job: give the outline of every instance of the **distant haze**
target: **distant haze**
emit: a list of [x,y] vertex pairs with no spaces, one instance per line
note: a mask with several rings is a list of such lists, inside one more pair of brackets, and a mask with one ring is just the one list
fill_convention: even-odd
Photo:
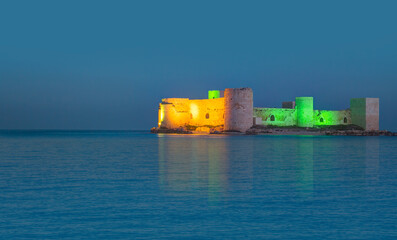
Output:
[[348,108],[351,97],[380,97],[380,128],[397,131],[397,13],[397,1],[165,1],[80,1],[9,1],[0,3],[0,129],[149,129],[157,124],[158,103],[165,97],[207,98],[207,90],[234,87],[252,87],[254,94],[254,107],[281,107],[281,102],[294,100],[295,96],[314,96],[314,109],[340,110]]

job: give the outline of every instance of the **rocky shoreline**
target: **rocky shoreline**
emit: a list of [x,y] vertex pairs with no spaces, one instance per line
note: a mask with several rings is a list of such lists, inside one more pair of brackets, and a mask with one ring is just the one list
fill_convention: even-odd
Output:
[[251,135],[317,135],[340,136],[397,136],[397,134],[386,130],[373,131],[357,130],[333,130],[311,129],[303,129],[299,130],[295,129],[279,129],[257,130],[258,129],[253,130],[251,129],[246,132],[246,134]]
[[235,131],[232,132],[228,131],[219,131],[219,129],[210,129],[206,132],[191,131],[184,128],[171,129],[161,128],[152,128],[150,133],[177,134],[212,134],[235,135],[316,135],[339,136],[397,136],[397,132],[392,132],[385,130],[367,131],[355,126],[347,126],[342,127],[338,126],[334,127],[318,128],[279,127],[278,127],[254,126],[248,130],[244,133]]

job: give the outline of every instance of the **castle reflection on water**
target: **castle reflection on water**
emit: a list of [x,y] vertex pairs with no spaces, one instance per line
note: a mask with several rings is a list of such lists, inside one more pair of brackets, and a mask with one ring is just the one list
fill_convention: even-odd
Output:
[[216,200],[226,193],[228,186],[229,162],[227,141],[223,137],[215,138],[206,137],[198,135],[181,136],[175,135],[163,135],[159,134],[159,167],[160,185],[168,192],[175,195],[188,195],[196,193],[200,194],[206,192],[210,200]]
[[[379,158],[379,137],[360,138],[315,136],[228,136],[206,135],[164,135],[158,134],[159,146],[159,176],[160,186],[164,193],[173,196],[184,196],[207,197],[208,201],[214,203],[225,200],[232,196],[236,198],[253,198],[266,196],[270,200],[278,200],[288,198],[308,198],[325,196],[327,192],[337,190],[341,194],[353,195],[361,191],[370,191],[372,185],[378,180]],[[344,185],[343,190],[340,192],[340,185]]]

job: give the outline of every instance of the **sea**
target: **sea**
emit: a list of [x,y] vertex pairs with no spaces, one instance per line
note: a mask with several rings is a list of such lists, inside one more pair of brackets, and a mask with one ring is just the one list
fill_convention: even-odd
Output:
[[152,134],[146,131],[42,131],[2,130],[0,134],[0,239],[397,239],[397,137],[312,136],[259,136],[189,135],[172,135]]

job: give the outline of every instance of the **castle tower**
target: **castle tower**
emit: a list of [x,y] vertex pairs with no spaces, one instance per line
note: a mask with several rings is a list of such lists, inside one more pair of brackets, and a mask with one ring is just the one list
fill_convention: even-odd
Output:
[[366,130],[379,130],[379,98],[353,98],[350,102],[350,107],[351,113],[352,123],[365,129]]
[[224,93],[225,103],[225,114],[224,131],[237,131],[244,132],[251,128],[253,124],[253,92],[251,88],[227,88]]
[[296,97],[296,102],[297,122],[297,126],[300,127],[313,127],[313,97]]
[[159,127],[167,128],[172,129],[172,128],[176,128],[179,126],[176,126],[172,120],[175,118],[176,113],[174,107],[173,108],[172,104],[166,103],[162,102],[164,103],[160,103],[159,108]]
[[[159,106],[159,124],[158,122],[159,127],[171,129],[179,128],[180,127],[184,127],[188,122],[188,118],[189,114],[186,110],[182,111],[181,110],[181,105],[176,102],[171,103],[163,101]],[[182,102],[185,99],[181,99]]]
[[224,96],[221,96],[221,91],[217,90],[209,90],[208,93],[208,99],[214,99],[219,98]]

